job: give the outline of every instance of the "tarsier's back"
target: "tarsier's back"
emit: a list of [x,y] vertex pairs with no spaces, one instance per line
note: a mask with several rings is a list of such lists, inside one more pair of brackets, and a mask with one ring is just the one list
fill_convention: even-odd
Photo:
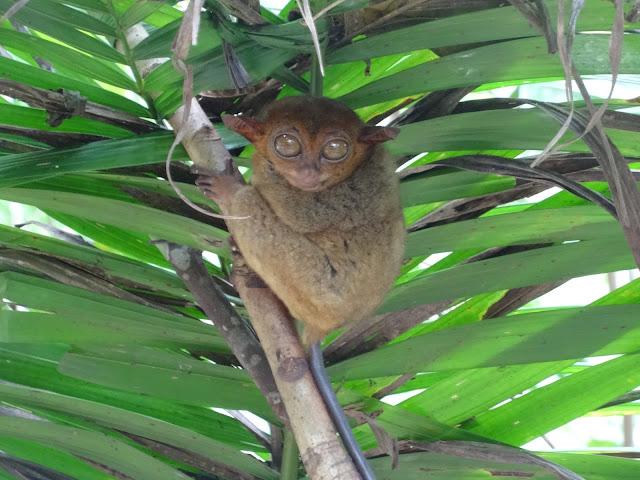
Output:
[[269,106],[262,122],[244,117],[225,117],[227,126],[248,138],[257,148],[252,160],[254,171],[250,185],[240,190],[233,198],[231,215],[251,217],[243,220],[234,220],[234,238],[247,262],[264,280],[294,315],[305,324],[306,343],[322,338],[331,331],[370,315],[378,308],[398,274],[404,251],[405,229],[394,162],[379,143],[396,137],[397,129],[366,126],[350,109],[336,101],[318,97],[289,97]]

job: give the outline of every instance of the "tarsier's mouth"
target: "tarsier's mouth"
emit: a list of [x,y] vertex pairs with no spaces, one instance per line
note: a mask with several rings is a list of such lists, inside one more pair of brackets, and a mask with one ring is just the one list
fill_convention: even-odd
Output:
[[323,188],[326,182],[318,181],[318,182],[306,184],[300,184],[296,185],[298,188],[304,191],[317,191]]

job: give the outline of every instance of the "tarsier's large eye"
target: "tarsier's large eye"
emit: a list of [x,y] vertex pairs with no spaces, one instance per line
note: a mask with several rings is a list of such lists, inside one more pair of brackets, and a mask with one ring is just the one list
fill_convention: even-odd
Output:
[[300,154],[301,150],[301,146],[299,140],[294,136],[290,134],[281,134],[276,137],[274,141],[274,147],[277,153],[282,156],[287,158],[296,156]]
[[348,142],[339,138],[335,138],[330,140],[325,143],[322,149],[322,154],[324,158],[330,161],[339,161],[343,159],[347,154],[349,150],[349,146]]

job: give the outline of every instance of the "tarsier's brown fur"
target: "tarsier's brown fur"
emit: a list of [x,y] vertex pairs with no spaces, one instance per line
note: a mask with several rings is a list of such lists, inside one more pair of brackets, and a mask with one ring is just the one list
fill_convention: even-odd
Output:
[[[304,343],[309,344],[336,329],[369,316],[378,308],[398,274],[404,250],[405,230],[394,163],[380,143],[396,136],[395,129],[366,126],[351,109],[336,101],[317,97],[289,97],[272,104],[264,114],[261,122],[241,117],[225,117],[227,126],[248,138],[256,147],[250,184],[235,191],[230,201],[230,215],[249,218],[228,221],[235,240],[248,265],[252,267],[288,308],[291,314],[305,324]],[[274,137],[290,131],[301,142],[301,154],[295,159],[281,157],[274,150]],[[337,135],[348,142],[350,150],[346,158],[338,162],[329,162],[322,158],[323,144]],[[299,181],[318,182],[306,190],[293,186]]]

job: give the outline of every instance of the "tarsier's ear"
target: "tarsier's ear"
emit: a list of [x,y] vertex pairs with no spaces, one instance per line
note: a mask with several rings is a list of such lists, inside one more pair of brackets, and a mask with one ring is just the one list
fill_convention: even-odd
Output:
[[396,138],[400,131],[398,128],[392,127],[364,126],[361,130],[358,140],[363,143],[368,144],[379,144]]
[[227,128],[240,134],[252,143],[254,143],[261,138],[264,133],[264,129],[262,123],[248,116],[237,116],[225,114],[221,118],[224,124]]

